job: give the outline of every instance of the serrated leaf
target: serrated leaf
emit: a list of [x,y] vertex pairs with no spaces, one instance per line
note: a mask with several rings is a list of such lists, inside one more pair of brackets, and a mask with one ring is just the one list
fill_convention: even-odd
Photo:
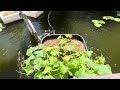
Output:
[[52,67],[47,66],[42,73],[45,74],[49,73],[52,69]]
[[33,73],[33,71],[34,71],[32,66],[30,65],[26,65],[28,66],[23,67],[24,72],[25,71],[27,75],[31,75],[29,74]]

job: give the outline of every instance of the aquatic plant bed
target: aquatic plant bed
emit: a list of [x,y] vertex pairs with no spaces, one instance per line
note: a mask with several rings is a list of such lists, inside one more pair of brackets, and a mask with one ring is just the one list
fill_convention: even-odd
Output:
[[45,36],[47,37],[43,38],[43,44],[38,44],[38,46],[32,47],[31,47],[27,50],[26,54],[28,57],[22,64],[23,73],[25,73],[29,78],[40,79],[61,79],[78,78],[82,78],[94,76],[104,75],[108,74],[112,74],[111,68],[107,63],[105,66],[105,59],[103,56],[99,56],[93,59],[92,56],[93,52],[91,51],[87,51],[82,40],[80,40],[73,38],[73,36],[69,34],[64,34],[66,35],[60,35],[56,38],[52,36],[52,38],[49,37],[51,36]]
[[17,11],[3,11],[1,12],[0,13],[0,17],[4,23],[5,24],[13,22],[21,19],[20,15],[19,17],[19,12]]
[[23,11],[24,14],[31,17],[36,18],[40,16],[44,11]]

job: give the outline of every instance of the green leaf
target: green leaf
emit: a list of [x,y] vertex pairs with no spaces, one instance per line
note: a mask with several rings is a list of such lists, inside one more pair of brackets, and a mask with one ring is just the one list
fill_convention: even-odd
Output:
[[65,56],[61,59],[63,59],[63,61],[68,62],[69,61],[71,57],[69,56]]
[[99,57],[100,63],[100,64],[104,64],[105,63],[105,59],[103,56]]
[[98,23],[95,23],[94,26],[99,27],[103,26],[102,25]]
[[48,75],[47,77],[46,75],[44,79],[56,79],[51,75]]
[[105,24],[105,21],[101,20],[98,22],[101,24]]
[[52,69],[52,67],[47,66],[42,73],[45,74],[49,73]]
[[73,45],[72,46],[68,46],[67,49],[69,51],[74,51],[72,50],[76,47]]
[[97,72],[97,74],[101,75],[112,74],[111,69],[112,68],[108,65],[98,65],[95,67],[94,68]]
[[65,64],[61,63],[60,64],[60,70],[62,74],[65,74],[68,70],[68,68],[63,65]]
[[26,54],[27,56],[31,56],[33,51],[33,47],[31,47],[27,50]]
[[30,65],[30,61],[36,57],[33,55],[32,54],[29,58],[24,61],[24,62],[26,65]]
[[48,52],[54,50],[54,47],[47,47],[46,50]]
[[43,60],[43,65],[44,67],[49,66],[49,62],[50,61],[46,60],[44,62]]
[[27,75],[31,75],[29,74],[33,73],[33,71],[34,71],[32,66],[30,65],[26,65],[28,66],[23,67],[24,72],[25,71]]
[[59,44],[60,46],[64,46],[67,42],[66,41],[62,39]]
[[91,56],[93,53],[93,51],[89,51],[84,54],[88,57],[92,57]]
[[112,16],[108,16],[108,19],[113,20],[114,20],[114,17]]
[[52,50],[50,54],[53,56],[58,56],[59,55],[59,51],[53,50],[53,52]]
[[45,58],[46,56],[46,52],[43,50],[42,49],[39,53],[38,55],[37,53],[37,57],[41,57]]
[[93,23],[99,23],[99,21],[97,20],[92,20]]
[[120,22],[120,18],[114,18],[114,21],[119,22]]
[[62,38],[61,34],[57,39],[62,39]]
[[49,58],[50,62],[50,65],[57,65],[58,61],[59,60],[55,57],[51,57]]
[[45,77],[43,73],[39,71],[36,73],[35,72],[34,79],[43,79]]
[[71,39],[72,37],[72,35],[70,34],[65,34],[66,38]]
[[43,59],[41,58],[36,58],[34,62],[35,66],[34,64],[34,69],[40,70],[40,69],[42,66]]
[[75,76],[79,78],[80,77],[84,77],[85,72],[85,68],[80,68],[79,70],[75,72]]
[[43,62],[43,59],[38,57],[38,59],[37,57],[34,61],[34,64],[38,64]]

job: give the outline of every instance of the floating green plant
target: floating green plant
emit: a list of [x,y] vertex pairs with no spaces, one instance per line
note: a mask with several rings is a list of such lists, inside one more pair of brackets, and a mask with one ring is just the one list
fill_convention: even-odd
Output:
[[92,21],[94,24],[94,26],[99,27],[101,27],[104,23],[105,25],[105,21],[101,20],[92,20]]
[[[105,21],[101,20],[92,20],[92,22],[93,22],[95,27],[101,27],[104,23],[105,25]],[[101,18],[105,20],[109,21],[107,20],[112,20],[118,22],[120,22],[120,18],[116,18],[112,16],[104,16]]]

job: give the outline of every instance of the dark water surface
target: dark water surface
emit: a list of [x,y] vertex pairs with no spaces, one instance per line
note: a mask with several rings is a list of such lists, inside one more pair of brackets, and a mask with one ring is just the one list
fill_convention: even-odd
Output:
[[[78,34],[82,35],[87,43],[88,48],[89,50],[93,50],[97,55],[104,55],[106,59],[106,63],[109,63],[112,68],[113,73],[120,73],[120,40],[120,23],[119,23],[112,21],[107,21],[105,25],[100,28],[96,28],[91,21],[93,19],[101,19],[102,16],[107,15],[111,15],[115,17],[117,17],[117,13],[116,12],[102,11],[92,11],[94,12],[86,11],[60,11],[53,11],[50,16],[50,20],[51,24],[54,28],[55,29],[57,34],[61,33],[62,34],[67,33],[71,33]],[[26,50],[30,44],[31,37],[27,27],[23,20],[21,20],[10,24],[7,24],[7,27],[2,31],[4,32],[0,32],[0,78],[19,78],[19,76],[17,72],[15,71],[18,69],[17,64],[17,55],[20,50],[24,50],[24,54]],[[40,35],[46,30],[51,29],[48,24],[47,21],[47,16],[48,12],[44,12],[39,18],[35,19],[30,18],[32,19],[31,20],[34,25],[36,29],[39,33]]]

